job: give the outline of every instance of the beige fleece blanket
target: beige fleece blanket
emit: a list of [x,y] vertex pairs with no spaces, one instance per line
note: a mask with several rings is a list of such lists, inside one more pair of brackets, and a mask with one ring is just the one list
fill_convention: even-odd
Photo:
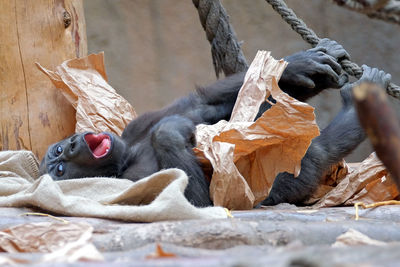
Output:
[[47,211],[70,216],[96,217],[137,222],[150,222],[168,220],[214,218],[226,218],[227,214],[223,208],[217,207],[197,208],[190,204],[185,198],[183,193],[188,182],[188,177],[182,170],[176,169],[163,170],[137,182],[122,179],[98,177],[94,178],[84,178],[59,181],[53,181],[49,175],[39,176],[39,162],[31,151],[0,151],[0,206],[7,207],[38,207]]

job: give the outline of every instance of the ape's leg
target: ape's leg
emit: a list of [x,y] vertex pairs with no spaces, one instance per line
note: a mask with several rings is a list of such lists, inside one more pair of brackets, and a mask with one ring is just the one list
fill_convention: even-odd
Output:
[[192,150],[196,143],[194,132],[195,132],[195,126],[193,122],[187,118],[178,115],[175,115],[164,118],[151,129],[151,142],[155,152],[158,163],[161,169],[172,168],[178,168],[184,170],[189,177],[189,183],[185,191],[185,197],[197,206],[211,206],[212,204],[209,195],[209,185],[205,178],[202,170]]
[[[316,189],[324,172],[333,164],[338,162],[358,146],[365,138],[365,134],[359,123],[352,99],[352,85],[348,84],[341,89],[341,94],[343,102],[343,108],[330,124],[321,132],[320,136],[316,137],[309,148],[301,163],[301,171],[298,177],[294,178],[292,174],[286,173],[282,173],[277,176],[269,195],[262,203],[264,205],[274,205],[285,202],[296,204],[302,204]],[[390,76],[381,71],[364,66],[364,73],[360,81],[364,81],[377,83],[386,88],[390,80]]]
[[298,177],[294,178],[293,174],[286,173],[280,173],[275,180],[272,188],[268,197],[262,204],[265,205],[275,205],[284,202],[299,204],[308,199],[317,187],[324,172],[333,164],[340,161],[344,157],[353,150],[365,139],[365,135],[358,121],[354,108],[349,107],[345,107],[328,126],[322,131],[320,136],[316,137],[312,142],[301,163],[301,171]]

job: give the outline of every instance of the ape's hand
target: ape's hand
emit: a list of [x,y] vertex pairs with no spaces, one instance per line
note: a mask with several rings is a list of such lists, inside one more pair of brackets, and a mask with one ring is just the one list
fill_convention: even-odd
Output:
[[363,82],[368,82],[377,84],[383,88],[386,89],[388,86],[391,80],[391,75],[386,73],[382,70],[380,70],[376,68],[372,68],[366,65],[362,65],[363,70],[363,74],[361,78],[355,84],[359,84]]
[[349,56],[342,46],[336,42],[328,39],[323,39],[315,48],[299,52],[284,58],[289,63],[283,74],[279,83],[281,89],[299,100],[304,101],[309,98],[316,95],[323,90],[327,88],[341,88],[348,80],[347,74],[342,74],[342,69],[338,61],[339,59],[348,58]]
[[385,89],[387,88],[391,80],[391,75],[386,73],[383,71],[376,68],[372,68],[368,66],[364,65],[362,65],[363,70],[363,74],[361,78],[357,81],[353,83],[348,83],[342,87],[341,91],[340,91],[342,99],[344,106],[344,108],[352,106],[353,103],[352,98],[352,88],[364,82],[374,83],[380,86]]
[[317,46],[314,48],[309,50],[317,51],[321,51],[333,57],[338,61],[345,59],[350,59],[350,55],[347,52],[343,47],[343,46],[337,43],[336,41],[328,39],[329,38],[323,38],[325,39],[321,39]]

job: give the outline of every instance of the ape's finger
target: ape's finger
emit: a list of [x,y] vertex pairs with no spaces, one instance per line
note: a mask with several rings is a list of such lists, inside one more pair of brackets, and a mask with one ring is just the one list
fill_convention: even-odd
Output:
[[343,86],[347,83],[348,83],[349,79],[347,74],[341,74],[339,77],[338,84],[338,88],[342,87]]
[[341,66],[336,60],[334,57],[328,54],[324,54],[324,55],[320,57],[320,63],[327,64],[339,75],[342,71],[342,67]]
[[348,53],[341,45],[338,45],[331,49],[328,49],[326,53],[336,58],[337,60],[342,59],[350,59],[350,55]]
[[391,75],[390,74],[386,74],[383,70],[380,70],[378,74],[379,77],[377,83],[381,84],[381,87],[382,85],[385,89],[387,88],[389,84],[391,79]]
[[316,72],[325,76],[324,78],[327,82],[329,85],[329,87],[338,88],[339,75],[328,65],[324,64],[325,65],[319,64],[321,65],[317,67]]
[[319,46],[315,46],[317,47],[309,49],[306,51],[313,52],[322,52],[326,53],[327,49],[325,47]]
[[311,88],[315,88],[315,84],[313,80],[310,78],[306,76],[300,75],[302,76],[298,76],[298,79],[296,81],[296,86],[300,87]]
[[364,77],[370,77],[370,75],[372,68],[364,64],[362,65],[363,73],[361,79]]
[[383,79],[385,84],[385,88],[387,88],[390,82],[392,77],[391,74],[387,74],[383,77],[385,78]]
[[335,43],[337,42],[330,40],[332,39],[326,38],[322,38],[324,39],[321,39],[316,47],[322,47],[327,48],[332,45],[332,42],[336,42]]
[[325,52],[330,55],[336,58],[337,59],[350,59],[350,54],[349,56],[348,52],[343,48],[344,47],[335,41],[327,38],[324,38],[318,43],[317,47],[323,47],[327,50]]
[[382,85],[385,85],[386,84],[385,79],[386,74],[383,70],[379,70],[378,75],[379,79],[382,81]]
[[371,72],[371,76],[373,79],[377,79],[378,77],[379,70],[376,68],[372,68]]

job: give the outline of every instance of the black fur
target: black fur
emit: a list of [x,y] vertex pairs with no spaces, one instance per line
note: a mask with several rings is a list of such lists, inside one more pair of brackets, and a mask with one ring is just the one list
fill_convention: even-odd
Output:
[[263,205],[274,205],[285,202],[296,204],[301,204],[310,197],[317,187],[323,174],[329,169],[331,165],[336,164],[353,150],[365,139],[366,135],[359,122],[352,98],[352,88],[356,85],[362,82],[370,82],[379,84],[383,88],[387,88],[391,78],[390,74],[387,74],[374,68],[370,68],[364,65],[363,67],[364,71],[363,75],[359,81],[353,84],[346,84],[341,90],[342,104],[343,106],[341,110],[329,125],[322,131],[320,135],[313,140],[301,163],[301,171],[298,177],[294,178],[293,174],[286,173],[282,173],[277,176],[267,199],[262,202]]
[[[229,119],[240,88],[243,82],[244,73],[239,73],[217,82],[209,87],[199,88],[193,93],[176,101],[171,105],[158,111],[146,113],[129,123],[121,137],[106,133],[112,144],[106,155],[99,157],[94,156],[85,138],[87,133],[74,135],[49,147],[48,151],[41,164],[41,173],[49,173],[55,180],[99,176],[112,176],[130,179],[135,181],[162,169],[176,167],[185,171],[189,177],[189,183],[184,195],[196,206],[207,206],[212,204],[209,195],[208,184],[192,150],[195,145],[194,131],[197,124],[202,123],[212,124],[224,119]],[[302,162],[301,176],[294,179],[292,175],[286,173],[278,175],[270,194],[263,204],[276,204],[281,202],[302,203],[317,186],[322,172],[354,148],[365,137],[358,124],[348,91],[350,87],[346,87],[342,92],[345,105],[341,113],[313,142]],[[347,54],[342,47],[335,42],[325,39],[316,48],[295,54],[286,58],[289,63],[279,84],[283,90],[300,100],[305,100],[328,88],[341,88],[347,81],[347,76],[341,74],[341,69],[337,61],[339,57],[346,57]],[[265,102],[260,108],[260,114],[270,107]],[[371,80],[373,75],[369,73],[365,78]]]

